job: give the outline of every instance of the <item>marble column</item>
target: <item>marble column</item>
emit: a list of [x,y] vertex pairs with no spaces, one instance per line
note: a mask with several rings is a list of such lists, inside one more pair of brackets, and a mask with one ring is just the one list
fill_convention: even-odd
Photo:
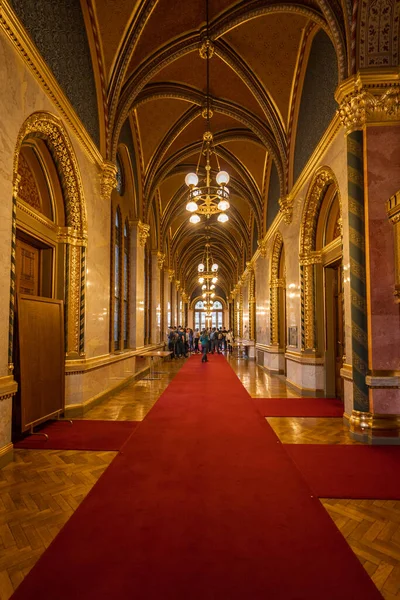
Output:
[[366,80],[362,74],[343,83],[336,94],[340,107],[339,113],[348,137],[350,276],[351,293],[353,404],[349,422],[351,435],[356,439],[370,443],[400,443],[400,324],[399,307],[396,301],[396,251],[393,227],[388,215],[388,199],[400,189],[400,86],[397,74],[392,74],[388,71],[374,83],[371,73]]
[[145,258],[144,253],[144,248],[149,231],[149,226],[144,224],[139,221],[133,221],[130,226],[131,233],[130,238],[131,245],[130,250],[131,263],[130,268],[130,324],[130,347],[134,349],[143,347],[144,343],[144,321],[145,299],[144,262]]

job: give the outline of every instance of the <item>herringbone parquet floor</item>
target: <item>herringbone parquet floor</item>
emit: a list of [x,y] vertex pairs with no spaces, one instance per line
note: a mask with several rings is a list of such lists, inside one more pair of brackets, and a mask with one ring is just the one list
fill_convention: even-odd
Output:
[[115,452],[96,452],[45,450],[16,450],[15,461],[0,471],[0,600],[7,600],[78,506],[113,459]]
[[[115,452],[104,452],[17,450],[15,454],[15,462],[0,470],[0,600],[8,600],[19,583],[26,575],[113,459]],[[400,501],[356,500],[343,500],[321,499],[322,503],[386,600],[400,600]],[[141,381],[126,388],[108,399],[88,413],[86,419],[141,420],[151,408],[182,364],[182,360],[163,363],[162,369],[169,372],[158,381]],[[318,443],[341,444],[353,443],[340,419],[267,418],[283,443]],[[281,377],[270,377],[252,361],[230,359],[230,363],[252,396],[294,397],[293,393],[287,389]]]

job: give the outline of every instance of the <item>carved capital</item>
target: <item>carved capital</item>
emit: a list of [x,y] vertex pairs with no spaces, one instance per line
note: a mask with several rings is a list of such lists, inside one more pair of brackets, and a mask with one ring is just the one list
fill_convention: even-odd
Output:
[[400,120],[400,84],[398,74],[389,73],[382,75],[381,79],[372,80],[366,75],[358,75],[345,81],[339,88],[336,94],[336,99],[339,104],[338,114],[340,118],[341,122],[347,133],[362,129],[367,123],[393,121]]
[[257,243],[259,248],[260,254],[263,258],[265,258],[267,257],[268,247],[267,241],[263,239],[257,241]]
[[181,287],[180,289],[180,282],[179,280],[175,280],[175,284],[177,291],[180,291]]
[[168,272],[168,278],[170,283],[172,283],[174,279],[175,273],[173,269],[169,269]]
[[292,222],[293,212],[293,198],[289,195],[288,195],[281,197],[279,200],[280,211],[282,215],[284,222],[288,225]]
[[163,269],[166,256],[164,253],[158,252],[157,253],[157,259],[158,267],[161,271]]
[[137,224],[139,240],[140,245],[143,247],[145,246],[147,239],[150,234],[150,225],[143,223],[140,221],[138,221]]
[[112,191],[116,187],[117,183],[116,177],[117,169],[116,165],[106,160],[102,165],[101,182],[101,195],[103,199],[107,201],[110,199]]

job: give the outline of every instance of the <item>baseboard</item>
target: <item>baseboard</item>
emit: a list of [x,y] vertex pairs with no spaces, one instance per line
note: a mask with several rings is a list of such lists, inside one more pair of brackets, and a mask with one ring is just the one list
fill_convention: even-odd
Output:
[[316,390],[308,388],[305,388],[293,382],[286,378],[286,384],[288,387],[302,396],[307,397],[325,397],[325,393],[324,390],[316,389]]
[[14,452],[14,448],[12,443],[10,443],[0,449],[0,469],[4,467],[8,464],[13,461]]
[[135,373],[115,386],[111,387],[90,399],[84,403],[65,406],[64,416],[67,418],[73,418],[82,417],[90,410],[104,401],[112,395],[118,392],[130,384],[145,377],[149,372],[149,367],[147,367]]

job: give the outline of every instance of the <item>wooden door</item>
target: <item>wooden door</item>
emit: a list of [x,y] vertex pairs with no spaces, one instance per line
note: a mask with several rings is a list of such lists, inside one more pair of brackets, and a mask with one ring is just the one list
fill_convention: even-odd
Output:
[[40,283],[40,249],[18,238],[16,240],[16,289],[17,293],[35,296],[40,296]]

